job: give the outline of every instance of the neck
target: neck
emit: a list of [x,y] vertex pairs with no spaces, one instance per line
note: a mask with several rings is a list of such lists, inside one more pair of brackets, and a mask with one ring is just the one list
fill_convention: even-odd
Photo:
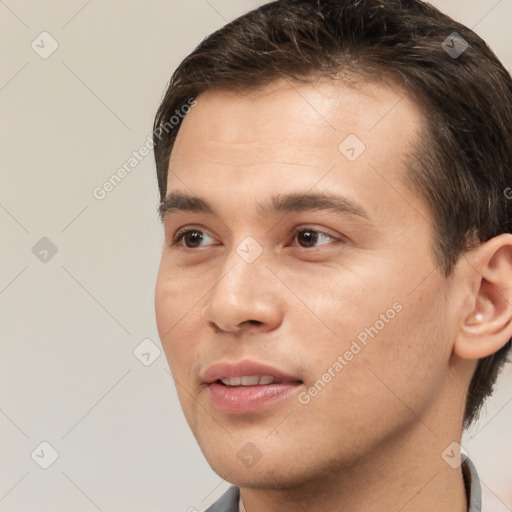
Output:
[[371,510],[394,510],[402,512],[443,512],[447,510],[454,512],[467,512],[468,506],[461,467],[454,469],[447,464],[440,455],[454,439],[460,439],[460,433],[438,436],[420,423],[414,431],[403,433],[395,439],[384,441],[381,446],[368,455],[351,464],[339,464],[314,481],[299,482],[294,486],[283,488],[254,489],[241,487],[242,512],[288,512],[300,510],[311,512],[337,512],[345,510],[360,512]]

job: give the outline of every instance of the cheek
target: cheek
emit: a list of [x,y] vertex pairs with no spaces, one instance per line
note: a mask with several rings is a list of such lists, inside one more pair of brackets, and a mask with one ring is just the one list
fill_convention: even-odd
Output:
[[[422,317],[413,308],[413,304],[407,303],[383,329],[378,330],[379,324],[374,329],[362,330],[366,335],[364,344],[356,337],[340,341],[328,351],[315,351],[310,360],[312,369],[307,386],[309,397],[302,395],[302,402],[301,417],[305,423],[314,424],[319,436],[327,439],[338,438],[341,446],[349,438],[355,450],[366,450],[368,445],[389,433],[417,421],[415,416],[424,417],[425,412],[430,409],[443,385],[443,363],[441,354],[436,348],[438,329],[433,317],[429,318]],[[374,427],[377,420],[379,425],[379,433],[374,433]],[[368,327],[373,327],[376,323],[374,319]],[[355,332],[360,327],[352,327]]]
[[190,344],[194,337],[189,325],[193,315],[198,315],[196,308],[199,308],[198,299],[202,294],[189,288],[184,287],[181,279],[174,273],[167,271],[162,263],[157,279],[155,290],[155,311],[157,327],[162,345],[172,372],[175,376],[177,371],[181,373],[184,368],[190,368],[189,361],[195,357],[193,344]]
[[155,313],[157,326],[161,342],[165,343],[169,335],[172,331],[173,326],[177,320],[179,312],[177,309],[178,303],[176,299],[178,290],[173,285],[173,280],[168,278],[167,274],[163,268],[162,262],[158,275],[155,288]]
[[445,379],[451,348],[445,332],[446,328],[444,305],[439,290],[434,286],[426,286],[416,294],[400,294],[400,311],[386,324],[374,322],[373,329],[364,330],[368,334],[367,345],[362,352],[360,361],[362,368],[383,400],[394,405],[397,410],[404,410],[405,404],[418,413],[426,408],[441,391]]
[[[333,282],[319,294],[309,295],[311,307],[325,323],[335,331],[336,335],[315,344],[314,352],[309,349],[310,386],[330,370],[336,375],[321,393],[316,402],[328,407],[328,402],[342,398],[352,404],[363,404],[370,409],[383,410],[387,408],[397,411],[404,407],[400,400],[421,411],[440,390],[443,383],[451,351],[451,346],[446,332],[447,326],[446,300],[442,292],[443,283],[432,276],[430,281],[411,293],[410,280],[396,278],[392,283],[379,281],[379,275],[370,280],[372,286],[359,286],[355,279],[344,279],[344,286]],[[361,405],[361,414],[365,414]]]
[[[389,282],[378,282],[383,280],[382,273],[375,273],[379,270],[375,264],[371,271],[354,268],[350,269],[337,265],[306,279],[303,273],[288,273],[283,278],[294,292],[294,297],[290,296],[290,305],[295,304],[299,310],[294,320],[305,326],[316,327],[316,337],[323,341],[314,348],[334,353],[346,350],[350,347],[351,341],[358,337],[362,339],[369,338],[368,329],[375,331],[375,324],[378,331],[386,331],[400,314],[393,305],[397,302],[397,295],[393,287],[389,286]],[[380,319],[384,314],[384,320]]]

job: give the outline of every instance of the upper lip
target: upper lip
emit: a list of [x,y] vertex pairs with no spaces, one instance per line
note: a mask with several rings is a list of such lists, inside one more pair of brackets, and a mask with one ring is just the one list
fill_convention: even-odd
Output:
[[256,375],[261,376],[269,376],[273,377],[278,381],[301,381],[298,377],[287,373],[276,368],[253,360],[232,361],[228,361],[216,363],[208,367],[201,376],[203,381],[209,384],[221,379],[233,377],[252,376]]

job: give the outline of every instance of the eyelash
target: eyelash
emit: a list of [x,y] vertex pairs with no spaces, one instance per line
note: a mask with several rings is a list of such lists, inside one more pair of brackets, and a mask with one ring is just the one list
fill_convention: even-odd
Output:
[[[342,242],[343,240],[335,237],[324,232],[307,226],[302,227],[293,229],[291,234],[294,240],[298,233],[305,232],[311,232],[320,234],[326,236],[331,239],[338,242]],[[194,232],[205,233],[203,230],[195,228],[183,228],[178,231],[175,235],[172,241],[171,246],[179,246],[184,237],[189,233]],[[183,249],[191,251],[195,251],[201,247],[195,248],[189,247],[182,245]],[[323,245],[329,245],[327,244],[320,244],[320,246],[316,246],[311,248],[301,247],[303,249],[316,249]]]

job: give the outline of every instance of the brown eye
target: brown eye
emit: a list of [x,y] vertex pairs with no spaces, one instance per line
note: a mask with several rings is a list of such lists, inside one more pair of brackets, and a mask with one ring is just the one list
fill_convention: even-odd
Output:
[[297,233],[297,240],[299,241],[301,240],[305,243],[300,245],[307,247],[310,247],[315,245],[318,239],[318,233],[312,230],[302,230]]
[[[182,230],[176,234],[173,245],[183,245],[184,247],[193,249],[194,248],[201,247],[201,244],[209,235],[200,230],[196,229],[189,229],[187,230]],[[180,243],[184,241],[184,244]]]
[[[300,246],[306,248],[316,247],[318,241],[326,238],[331,240],[335,240],[333,237],[325,233],[309,228],[303,228],[299,230],[296,230],[295,235]],[[319,244],[322,245],[329,242],[323,242]]]

